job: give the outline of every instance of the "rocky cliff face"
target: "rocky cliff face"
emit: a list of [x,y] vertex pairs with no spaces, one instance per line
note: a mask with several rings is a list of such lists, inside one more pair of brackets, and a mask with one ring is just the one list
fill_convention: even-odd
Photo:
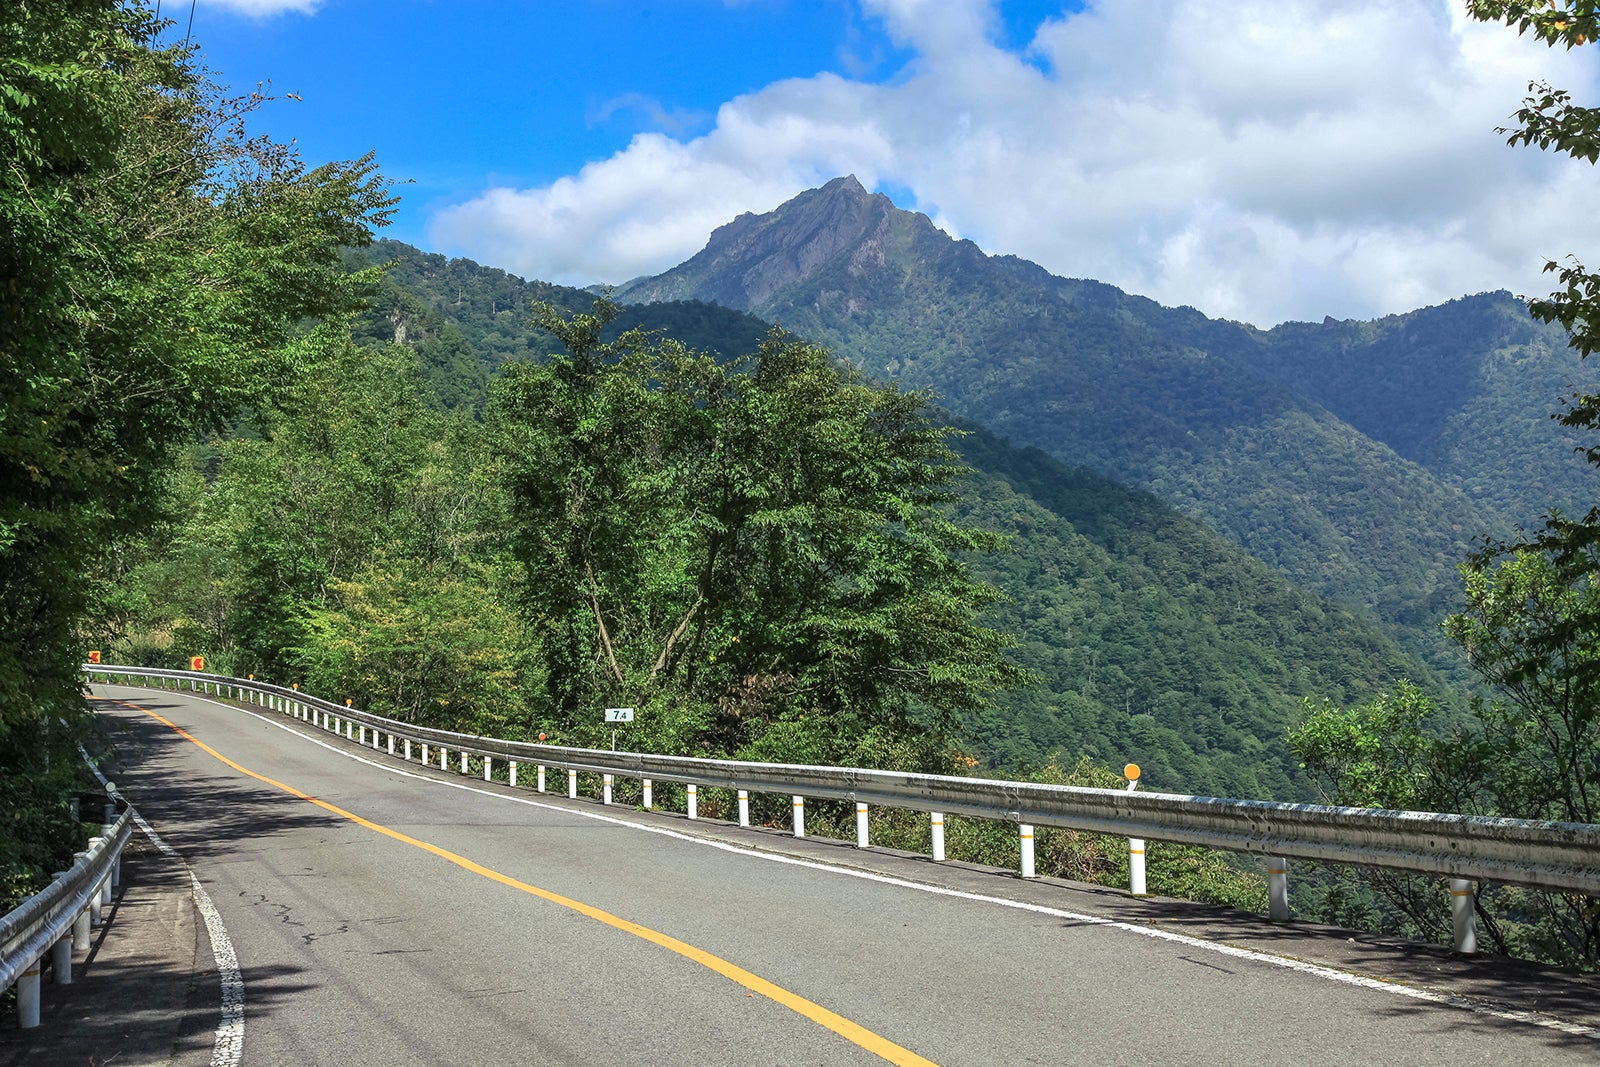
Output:
[[660,276],[628,283],[617,290],[617,299],[630,303],[648,303],[680,299],[710,300],[742,311],[768,305],[788,291],[801,288],[836,269],[854,274],[885,267],[898,240],[896,231],[907,227],[933,229],[927,217],[899,211],[885,195],[868,193],[854,176],[845,176],[794,198],[777,211],[762,215],[746,213],[714,231],[702,252]]

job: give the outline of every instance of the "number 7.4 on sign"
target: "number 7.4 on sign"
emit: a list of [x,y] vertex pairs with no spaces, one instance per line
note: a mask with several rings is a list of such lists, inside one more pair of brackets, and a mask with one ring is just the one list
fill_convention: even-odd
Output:
[[610,723],[625,723],[634,721],[634,708],[607,708],[605,712],[605,722]]

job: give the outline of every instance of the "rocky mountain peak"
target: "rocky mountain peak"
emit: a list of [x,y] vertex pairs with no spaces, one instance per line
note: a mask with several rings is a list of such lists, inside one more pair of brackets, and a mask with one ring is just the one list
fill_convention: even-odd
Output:
[[782,290],[809,281],[831,266],[882,265],[888,229],[900,212],[885,195],[869,193],[852,174],[800,194],[765,214],[744,213],[714,231],[702,252],[665,274],[631,283],[618,291],[620,300],[640,303],[689,298],[711,300],[743,311],[758,307]]

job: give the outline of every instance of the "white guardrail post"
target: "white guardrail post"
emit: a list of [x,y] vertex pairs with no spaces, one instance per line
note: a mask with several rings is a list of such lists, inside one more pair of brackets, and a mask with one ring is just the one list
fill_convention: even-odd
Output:
[[1269,919],[1279,922],[1288,922],[1292,918],[1288,898],[1287,873],[1287,859],[1283,857],[1270,857],[1267,861],[1269,900]]
[[[132,808],[124,806],[121,816],[107,822],[85,851],[76,853],[71,868],[55,873],[49,885],[0,919],[0,991],[15,987],[17,996],[17,1026],[23,1030],[40,1026],[42,1005],[41,974],[48,957],[53,984],[67,985],[73,983],[73,953],[88,952],[91,944],[90,926],[100,926],[113,899],[113,884],[120,884],[120,854],[132,834]],[[120,797],[109,783],[107,789],[113,807]]]
[[[805,838],[805,797],[853,802],[857,810],[857,846],[869,847],[867,816],[871,804],[929,813],[933,859],[945,860],[945,819],[949,814],[1017,824],[1023,877],[1034,877],[1034,829],[1047,825],[1128,839],[1130,889],[1135,896],[1147,893],[1146,842],[1153,839],[1249,853],[1266,859],[1270,918],[1288,921],[1287,859],[1383,867],[1449,879],[1455,947],[1462,952],[1476,951],[1474,883],[1486,880],[1600,897],[1600,826],[1592,825],[1200,797],[1139,791],[1139,766],[1124,767],[1127,789],[1103,789],[847,768],[767,764],[569,748],[538,742],[511,741],[414,726],[257,680],[149,668],[84,665],[85,675],[164,689],[198,684],[258,707],[276,707],[327,730],[364,742],[370,728],[374,750],[387,733],[391,754],[399,737],[405,761],[419,743],[423,766],[437,749],[439,769],[449,771],[449,751],[459,752],[461,773],[467,773],[469,756],[482,758],[485,780],[492,780],[492,759],[505,758],[512,785],[516,785],[516,760],[535,763],[538,792],[545,793],[548,765],[567,771],[567,796],[576,800],[578,772],[601,775],[607,804],[616,775],[643,781],[643,807],[653,808],[653,783],[664,780],[684,785],[689,819],[697,819],[700,785],[737,791],[740,825],[749,825],[748,793],[769,792],[792,796],[793,835]],[[81,912],[69,921],[75,946],[85,944],[113,875],[96,880]]]
[[1477,942],[1475,922],[1475,894],[1472,880],[1463,878],[1451,878],[1450,883],[1450,893],[1452,912],[1453,946],[1457,952],[1468,954],[1477,952]]
[[[1129,868],[1130,894],[1136,896],[1143,896],[1147,894],[1146,866],[1146,841],[1142,838],[1130,838],[1128,843],[1129,849]],[[1124,775],[1128,781],[1127,791],[1131,793],[1135,791],[1142,773],[1138,764],[1130,763],[1124,767]]]

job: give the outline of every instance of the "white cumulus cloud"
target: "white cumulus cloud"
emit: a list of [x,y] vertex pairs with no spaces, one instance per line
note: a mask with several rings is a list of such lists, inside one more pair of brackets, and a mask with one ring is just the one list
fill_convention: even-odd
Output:
[[1494,288],[1544,292],[1543,262],[1600,245],[1600,217],[1572,206],[1594,203],[1597,177],[1590,165],[1506,145],[1495,129],[1510,123],[1530,80],[1544,79],[1593,101],[1600,81],[1590,50],[1552,52],[1502,27],[1471,23],[1451,0],[1273,0],[1142,0],[1103,0],[1046,22],[1022,54],[995,45],[993,5],[982,0],[863,0],[913,58],[895,78],[875,85],[830,74],[778,82],[722,105],[710,132],[690,140],[643,134],[617,153],[541,188],[492,188],[437,214],[432,236],[441,247],[534,277],[576,284],[623,280],[668,268],[701,249],[710,230],[745,211],[766,211],[803,189],[851,172],[866,185],[907,190],[938,223],[992,252],[1021,255],[1060,275],[1101,279],[1161,301],[1267,325],[1289,318],[1368,317]]

